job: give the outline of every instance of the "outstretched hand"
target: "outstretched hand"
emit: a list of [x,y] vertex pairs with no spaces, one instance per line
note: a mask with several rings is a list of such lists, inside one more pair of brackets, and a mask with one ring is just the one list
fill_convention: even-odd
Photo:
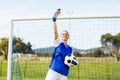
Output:
[[58,15],[60,15],[61,11],[60,7],[58,10],[57,8],[57,10],[54,14],[53,18],[57,18]]

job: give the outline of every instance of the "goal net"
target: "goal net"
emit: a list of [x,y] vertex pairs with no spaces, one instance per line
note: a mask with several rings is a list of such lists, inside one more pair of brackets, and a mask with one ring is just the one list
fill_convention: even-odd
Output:
[[[104,80],[108,78],[113,79],[120,79],[119,74],[120,74],[119,69],[120,64],[110,55],[107,56],[106,54],[109,53],[111,54],[109,48],[102,48],[104,47],[101,42],[101,36],[105,34],[110,33],[111,35],[115,35],[119,33],[120,33],[120,17],[84,17],[82,18],[59,18],[57,21],[58,30],[59,34],[60,34],[62,30],[68,30],[70,34],[70,38],[68,42],[69,45],[73,47],[74,51],[74,53],[77,57],[79,61],[79,65],[76,67],[71,67],[70,71],[69,76],[68,75],[69,80],[87,80],[91,79],[91,80],[95,79]],[[12,20],[10,41],[9,43],[9,47],[8,72],[8,76],[9,80],[44,80],[47,72],[49,68],[49,62],[50,64],[52,54],[54,49],[53,44],[53,26],[52,22],[50,18],[44,18],[40,19],[18,19]],[[94,52],[98,51],[97,54]]]

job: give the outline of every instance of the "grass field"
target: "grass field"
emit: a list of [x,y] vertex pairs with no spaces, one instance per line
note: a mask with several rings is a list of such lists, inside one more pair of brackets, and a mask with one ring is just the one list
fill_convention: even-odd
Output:
[[[71,67],[68,80],[120,80],[120,63],[118,62],[113,61],[111,62],[106,61],[102,62],[88,61],[90,62],[86,61],[80,61],[78,66],[76,67]],[[14,64],[14,68],[13,66],[14,70],[13,72],[14,78],[14,80],[17,80],[17,78],[22,78],[22,80],[44,80],[45,78],[45,76],[48,70],[49,61],[23,61],[19,62],[19,64],[15,63]],[[7,61],[0,61],[0,80],[6,80],[7,78]],[[20,65],[20,69],[19,67]]]

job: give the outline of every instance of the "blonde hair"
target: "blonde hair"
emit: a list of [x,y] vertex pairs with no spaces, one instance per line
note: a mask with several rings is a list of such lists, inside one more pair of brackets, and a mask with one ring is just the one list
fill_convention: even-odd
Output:
[[67,30],[63,30],[61,33],[62,35],[63,32],[67,32],[69,38],[69,36],[70,36],[68,31]]

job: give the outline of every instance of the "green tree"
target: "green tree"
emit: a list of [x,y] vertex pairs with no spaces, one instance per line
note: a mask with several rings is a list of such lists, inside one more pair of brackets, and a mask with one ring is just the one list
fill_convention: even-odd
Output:
[[[102,45],[104,45],[110,48],[111,50],[112,55],[116,57],[118,60],[120,48],[120,33],[116,34],[117,35],[112,35],[109,33],[105,34],[101,36],[101,41]],[[108,45],[109,42],[111,45]]]
[[8,38],[2,38],[0,41],[0,50],[3,55],[4,55],[4,59],[8,60],[7,59],[8,51]]
[[[19,53],[25,53],[23,54],[29,53],[33,53],[32,49],[31,48],[32,46],[30,42],[26,43],[22,41],[22,39],[14,37],[13,40],[12,44],[13,46],[13,54],[14,52]],[[0,53],[4,55],[4,59],[6,59],[7,61],[8,51],[8,40],[9,42],[8,38],[3,38],[1,39],[0,40]]]
[[81,54],[77,51],[76,50],[73,54],[77,57],[82,57],[82,54]]
[[94,53],[94,57],[100,57],[105,54],[104,53],[104,52],[99,49],[97,49]]
[[119,33],[114,36],[113,37],[113,45],[118,48],[120,47],[120,33]]
[[112,35],[109,33],[105,33],[107,34],[102,35],[100,40],[103,45],[107,45],[107,42],[111,42],[112,40]]
[[13,39],[14,43],[13,47],[14,45],[14,50],[12,51],[16,51],[18,53],[25,53],[23,54],[29,53],[33,53],[31,48],[32,46],[30,42],[26,43],[22,41],[22,39],[14,37]]

